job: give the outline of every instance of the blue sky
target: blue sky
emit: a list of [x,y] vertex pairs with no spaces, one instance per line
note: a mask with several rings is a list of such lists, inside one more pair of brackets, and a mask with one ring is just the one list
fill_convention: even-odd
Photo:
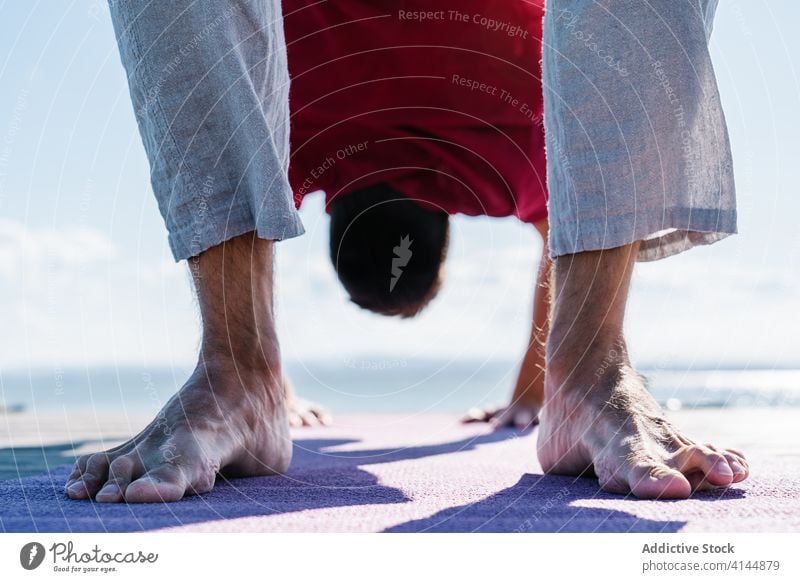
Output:
[[[130,364],[191,364],[198,340],[198,322],[184,267],[171,263],[162,223],[150,191],[147,166],[136,127],[104,0],[57,1],[0,1],[0,336],[1,369]],[[800,4],[793,0],[726,0],[721,3],[711,44],[733,145],[740,207],[740,234],[719,244],[638,268],[627,322],[637,360],[656,364],[759,365],[799,365],[800,293],[800,188],[800,79],[798,75]],[[461,358],[515,358],[526,341],[530,292],[540,245],[531,229],[508,219],[456,219],[445,292],[418,320],[399,322],[368,315],[347,304],[325,256],[327,224],[319,198],[302,211],[309,235],[280,245],[278,260],[278,306],[284,355],[291,360],[410,359],[418,357]]]

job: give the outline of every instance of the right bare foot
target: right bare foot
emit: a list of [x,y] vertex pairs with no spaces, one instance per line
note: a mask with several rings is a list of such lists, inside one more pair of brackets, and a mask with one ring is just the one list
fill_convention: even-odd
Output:
[[548,382],[547,401],[543,412],[537,446],[539,459],[546,473],[575,475],[594,474],[599,480],[601,488],[612,493],[632,494],[638,497],[667,499],[686,498],[694,491],[723,487],[742,481],[748,476],[749,468],[744,456],[738,451],[692,442],[666,420],[661,409],[648,392],[640,376],[633,371],[626,360],[607,364],[602,376],[590,378],[580,375],[580,368],[574,368],[569,379],[553,370]]
[[695,490],[728,486],[748,477],[748,466],[742,454],[737,451],[693,442],[672,426],[647,390],[644,380],[632,369],[623,332],[624,314],[634,261],[639,247],[638,243],[602,251],[590,251],[558,257],[555,263],[555,307],[547,349],[545,398],[537,444],[539,459],[545,472],[572,475],[595,474],[606,491],[646,498],[686,498]]
[[272,389],[271,371],[244,372],[226,364],[199,365],[180,392],[169,400],[157,417],[137,436],[112,450],[79,457],[66,485],[66,494],[73,499],[95,499],[99,502],[129,502],[136,503],[177,501],[186,495],[206,493],[213,488],[217,474],[221,472],[231,476],[269,475],[286,471],[291,458],[292,449],[286,412],[281,391]]

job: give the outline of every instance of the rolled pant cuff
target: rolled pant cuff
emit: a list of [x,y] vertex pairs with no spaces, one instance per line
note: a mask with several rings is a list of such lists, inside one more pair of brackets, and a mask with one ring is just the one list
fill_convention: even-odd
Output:
[[623,215],[578,220],[571,222],[552,224],[550,230],[550,248],[552,258],[583,252],[605,250],[625,246],[637,241],[641,243],[637,257],[638,261],[652,261],[662,259],[697,246],[711,244],[737,232],[737,216],[735,210],[701,209],[680,207],[654,211],[645,211]]
[[302,235],[305,231],[298,213],[293,209],[288,209],[279,216],[269,215],[255,219],[247,206],[209,206],[209,214],[203,216],[201,212],[192,214],[193,221],[185,222],[181,227],[171,230],[168,238],[171,251],[176,262],[194,257],[207,250],[238,236],[255,231],[259,239],[280,241]]

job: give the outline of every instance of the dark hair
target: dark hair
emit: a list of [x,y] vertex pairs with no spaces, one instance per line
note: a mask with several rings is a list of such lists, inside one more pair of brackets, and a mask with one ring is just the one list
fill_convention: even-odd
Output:
[[441,267],[447,252],[449,232],[449,221],[447,213],[422,206],[398,193],[383,183],[334,198],[330,208],[330,256],[339,279],[349,294],[352,301],[361,307],[383,315],[407,317],[415,317],[436,295],[441,285]]

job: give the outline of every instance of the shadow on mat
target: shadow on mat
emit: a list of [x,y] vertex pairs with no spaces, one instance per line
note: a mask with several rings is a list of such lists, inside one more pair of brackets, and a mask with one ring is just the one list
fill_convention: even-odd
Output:
[[[238,518],[274,515],[324,508],[406,503],[411,502],[400,489],[383,485],[365,467],[373,465],[460,452],[518,437],[520,433],[510,430],[502,430],[440,444],[398,448],[339,451],[335,448],[359,442],[349,439],[296,439],[294,446],[294,459],[287,475],[229,480],[220,477],[213,492],[169,504],[123,505],[70,500],[63,494],[63,483],[71,467],[62,466],[45,475],[0,481],[0,531],[12,532],[31,531],[53,532],[70,531],[140,531]],[[622,498],[598,492],[595,480],[525,474],[518,483],[479,502],[447,509],[427,518],[405,523],[388,530],[397,532],[448,531],[516,531],[523,532],[552,531],[628,531],[669,532],[679,530],[684,522],[641,519],[624,511],[576,506],[574,501]],[[70,443],[35,449],[47,467],[54,461],[64,463],[64,453],[76,446]],[[0,449],[0,460],[19,459],[21,455],[18,449]],[[24,453],[33,459],[34,448],[25,448]]]
[[621,510],[601,508],[580,507],[574,503],[581,500],[604,499],[622,500],[620,496],[598,492],[597,480],[591,479],[544,475],[526,474],[514,485],[478,502],[446,509],[427,518],[406,522],[385,531],[392,532],[515,532],[519,533],[552,532],[677,532],[686,523],[682,521],[660,521],[641,518]]
[[220,476],[213,491],[205,495],[189,497],[172,504],[104,504],[71,500],[63,493],[63,486],[72,466],[62,464],[71,458],[64,453],[84,443],[67,443],[43,447],[0,449],[0,459],[11,460],[13,466],[19,466],[19,459],[24,456],[30,460],[29,469],[38,468],[40,472],[56,464],[61,465],[47,474],[0,480],[0,531],[11,532],[34,531],[51,532],[140,531],[235,518],[263,516],[333,507],[404,503],[410,501],[401,490],[379,484],[376,477],[361,467],[370,465],[415,459],[469,450],[477,446],[502,441],[519,435],[512,431],[499,431],[446,443],[400,448],[336,451],[331,449],[359,442],[352,439],[297,439],[294,444],[294,457],[287,475],[228,480]]

